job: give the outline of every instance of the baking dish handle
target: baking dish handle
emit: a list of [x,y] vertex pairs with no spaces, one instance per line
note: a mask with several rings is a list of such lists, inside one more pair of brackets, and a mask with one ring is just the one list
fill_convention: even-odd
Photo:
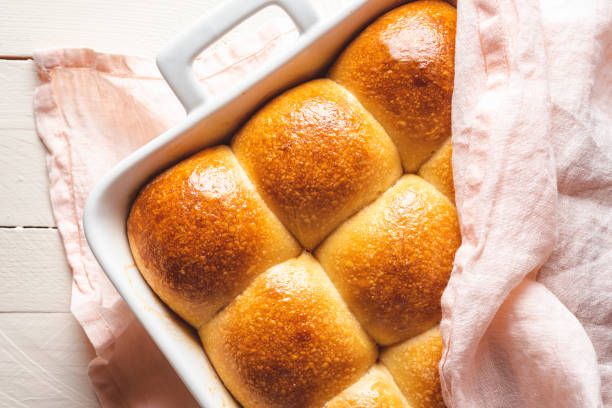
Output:
[[284,9],[293,20],[302,35],[317,22],[318,17],[310,1],[296,0],[228,0],[209,14],[201,18],[190,27],[181,33],[167,46],[160,53],[157,58],[157,65],[160,71],[188,113],[204,104],[206,100],[206,94],[196,79],[192,66],[193,60],[206,48],[242,21],[258,11],[270,5],[277,5]]

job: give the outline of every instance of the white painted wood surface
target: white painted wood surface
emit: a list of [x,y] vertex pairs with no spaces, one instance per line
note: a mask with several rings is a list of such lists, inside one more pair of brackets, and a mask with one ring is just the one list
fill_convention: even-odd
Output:
[[0,56],[30,56],[32,49],[50,47],[90,47],[98,51],[118,53],[147,57],[154,57],[162,46],[168,42],[175,34],[200,15],[205,14],[212,6],[223,0],[130,0],[107,0],[103,1],[91,0],[1,0],[0,5]]
[[99,407],[97,400],[87,376],[87,367],[94,355],[93,349],[70,311],[71,276],[51,211],[49,201],[44,148],[35,132],[32,114],[32,98],[36,80],[33,61],[0,60],[0,152],[2,159],[0,165],[0,407]]
[[[32,113],[32,101],[37,78],[33,61],[29,60],[0,60],[0,130],[0,198],[0,226],[45,226],[50,227],[55,225],[49,201],[45,156],[45,150],[35,131]],[[2,50],[2,42],[0,42],[0,53]]]
[[68,313],[1,313],[0,318],[0,407],[62,407],[95,407],[99,405],[87,377],[87,365],[92,357],[92,351],[75,319]]
[[0,407],[99,407],[98,403],[87,376],[87,366],[94,355],[90,344],[70,311],[71,274],[64,255],[49,203],[44,148],[36,134],[32,114],[32,98],[37,79],[33,62],[29,59],[33,49],[58,46],[89,47],[101,51],[153,57],[163,45],[185,26],[223,0],[107,0],[102,2],[90,0],[0,0],[0,158],[0,291]]
[[57,229],[47,228],[19,228],[0,228],[0,258],[2,262],[2,277],[0,281],[0,314],[29,312],[66,313],[70,311],[71,273],[63,255],[63,250]]

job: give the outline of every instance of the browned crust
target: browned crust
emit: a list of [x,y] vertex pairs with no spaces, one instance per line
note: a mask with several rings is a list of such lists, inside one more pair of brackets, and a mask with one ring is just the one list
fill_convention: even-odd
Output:
[[451,103],[453,87],[456,20],[456,9],[443,1],[417,1],[397,8],[384,15],[369,26],[346,48],[330,71],[330,78],[338,82],[351,91],[382,125],[397,145],[406,171],[413,172],[451,135]]
[[412,408],[444,408],[445,406],[441,393],[440,380],[438,366],[442,356],[443,345],[440,335],[439,327],[435,327],[430,330],[416,337],[398,345],[383,350],[381,354],[381,361],[388,369]]
[[270,266],[300,253],[297,244],[276,218],[271,214],[239,168],[236,161],[228,147],[223,146],[205,150],[181,162],[158,176],[142,190],[133,204],[127,223],[128,238],[137,266],[149,284],[165,303],[196,328],[211,318],[213,314],[243,290],[256,275]]
[[401,167],[397,151],[384,131],[351,94],[330,80],[321,79],[312,81],[289,90],[265,106],[241,129],[232,142],[232,147],[239,161],[270,207],[307,249],[311,249],[334,228],[346,218],[382,193],[401,175]]
[[272,268],[260,276],[233,302],[200,331],[205,348],[214,365],[228,388],[243,406],[276,408],[318,407],[355,381],[375,362],[377,349],[350,313],[316,261],[308,254]]
[[321,246],[315,254],[353,312],[368,332],[379,344],[388,345],[421,333],[438,323],[441,315],[440,298],[450,276],[455,252],[461,241],[456,211],[450,202],[431,185],[416,175],[407,175],[375,202],[338,228]]
[[440,148],[419,170],[418,175],[422,177],[437,188],[441,192],[455,205],[455,194],[452,165],[452,146],[450,138]]
[[382,365],[375,365],[356,383],[344,391],[326,404],[323,408],[412,408],[407,404],[405,399],[397,387],[387,370]]
[[[380,357],[394,376],[397,386],[382,365],[363,375],[376,359],[376,347],[355,319],[381,344],[392,344],[423,332],[440,321],[439,298],[446,285],[460,236],[453,206],[429,184],[415,176],[407,176],[379,197],[401,174],[400,158],[406,172],[417,172],[454,201],[450,140],[450,108],[454,72],[455,10],[439,1],[418,1],[393,10],[373,23],[347,48],[329,73],[332,80],[315,80],[288,91],[262,108],[236,135],[231,145],[246,175],[226,145],[206,150],[165,171],[141,191],[128,217],[128,237],[136,263],[146,280],[163,301],[199,331],[207,352],[222,380],[242,404],[250,408],[299,407],[346,407],[444,407],[437,368],[443,346],[437,328],[385,350]],[[308,255],[280,264],[301,250],[276,215],[308,250],[313,248],[336,227],[341,226],[316,252],[354,316],[349,311],[317,263]],[[374,203],[343,224],[346,219],[379,196]],[[267,208],[255,187],[275,214]]]

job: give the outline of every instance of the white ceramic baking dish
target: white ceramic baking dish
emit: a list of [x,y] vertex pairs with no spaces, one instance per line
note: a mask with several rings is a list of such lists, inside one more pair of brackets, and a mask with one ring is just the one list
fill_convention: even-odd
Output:
[[[318,16],[310,0],[229,0],[179,35],[159,56],[157,62],[161,72],[189,113],[184,122],[167,131],[125,159],[109,172],[90,194],[84,213],[84,228],[88,243],[100,264],[112,282],[202,407],[237,407],[210,364],[194,331],[173,314],[152,292],[134,265],[126,234],[126,220],[131,202],[142,185],[161,170],[197,151],[224,141],[256,109],[271,96],[295,84],[320,74],[344,46],[369,22],[385,11],[402,2],[398,0],[356,0],[333,17],[324,19]],[[208,97],[198,85],[192,70],[192,62],[201,51],[247,17],[270,5],[280,6],[293,20],[300,34],[293,45],[271,59],[257,70],[220,96]]]

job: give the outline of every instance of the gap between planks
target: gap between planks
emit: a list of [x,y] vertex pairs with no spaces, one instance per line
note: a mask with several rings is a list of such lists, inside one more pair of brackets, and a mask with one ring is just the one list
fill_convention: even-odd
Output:
[[17,55],[13,56],[9,55],[0,55],[0,60],[33,60],[33,57],[24,55],[23,56]]
[[50,229],[57,230],[57,227],[55,226],[30,226],[27,225],[23,226],[0,226],[0,229]]
[[35,130],[32,109],[34,91],[38,82],[34,62],[30,60],[15,60],[5,59],[0,61],[0,87],[3,91],[0,95],[0,154],[5,158],[0,164],[0,225],[8,227],[21,226],[54,227],[55,221],[52,214],[48,190],[48,180],[44,148]]
[[71,312],[66,312],[46,311],[42,310],[34,311],[11,310],[0,310],[0,316],[3,315],[8,314],[13,315],[22,314],[27,315],[48,314],[56,314],[61,313],[73,315],[72,314]]

